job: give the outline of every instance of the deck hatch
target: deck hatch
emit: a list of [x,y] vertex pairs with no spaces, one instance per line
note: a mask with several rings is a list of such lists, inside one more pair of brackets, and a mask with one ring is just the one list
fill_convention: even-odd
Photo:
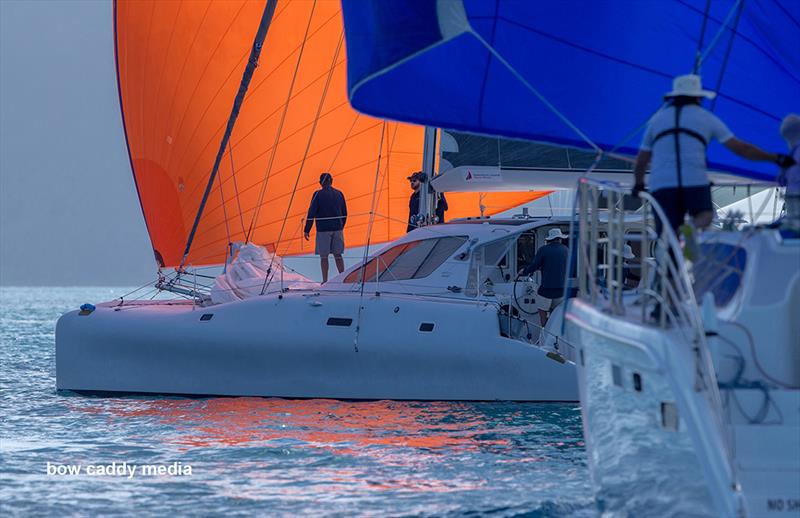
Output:
[[349,327],[352,323],[352,318],[329,317],[327,321],[327,325],[330,326]]

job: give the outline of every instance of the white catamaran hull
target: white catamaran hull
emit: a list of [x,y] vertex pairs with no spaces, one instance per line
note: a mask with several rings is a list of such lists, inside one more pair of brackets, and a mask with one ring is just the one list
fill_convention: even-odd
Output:
[[[358,293],[333,295],[324,292],[275,294],[206,308],[195,307],[190,304],[102,305],[90,314],[68,313],[58,321],[56,336],[57,387],[61,390],[199,395],[264,396],[354,399],[571,401],[578,400],[575,366],[550,360],[542,349],[500,336],[496,306],[484,303],[448,301],[388,294],[365,294],[361,301]],[[359,327],[358,304],[362,305]]]
[[[601,511],[622,516],[796,516],[800,513],[800,473],[797,469],[800,447],[798,436],[798,391],[772,391],[770,412],[779,407],[781,423],[767,422],[762,425],[743,424],[729,428],[715,425],[713,409],[703,392],[695,391],[695,372],[690,368],[664,368],[692,364],[691,351],[676,346],[678,330],[665,331],[638,325],[599,310],[580,300],[572,300],[568,309],[567,338],[580,345],[577,365],[584,429],[598,505]],[[757,415],[764,400],[764,393],[755,387],[725,396],[731,401],[736,398],[743,414]],[[734,441],[735,460],[726,456],[723,444]],[[732,482],[734,468],[739,482]]]

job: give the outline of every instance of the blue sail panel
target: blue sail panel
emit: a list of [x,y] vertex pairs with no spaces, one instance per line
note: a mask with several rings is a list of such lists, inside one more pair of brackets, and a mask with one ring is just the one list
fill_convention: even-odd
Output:
[[[706,0],[639,0],[534,2],[518,0],[440,0],[436,2],[342,0],[348,49],[348,85],[351,104],[358,110],[374,116],[471,132],[586,147],[590,144],[575,128],[602,149],[635,154],[645,121],[663,104],[663,94],[671,89],[672,77],[692,72],[701,35],[705,54],[701,70],[706,88],[718,91],[718,99],[711,107],[739,137],[775,152],[786,148],[777,131],[782,117],[800,106],[800,58],[795,50],[800,39],[799,5],[792,0],[712,1],[706,14]],[[760,179],[775,179],[775,165],[743,161],[719,145],[709,147],[709,167]],[[553,108],[575,127],[568,125]]]

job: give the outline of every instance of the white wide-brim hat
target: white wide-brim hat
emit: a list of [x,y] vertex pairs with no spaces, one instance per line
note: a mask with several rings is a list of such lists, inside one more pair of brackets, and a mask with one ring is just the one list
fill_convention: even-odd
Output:
[[710,99],[716,98],[716,93],[708,90],[703,89],[701,77],[695,74],[688,74],[686,75],[678,76],[673,81],[673,87],[672,91],[665,94],[665,97],[675,97],[679,96],[696,97],[704,97]]
[[553,228],[548,231],[548,235],[546,236],[545,241],[549,241],[558,238],[566,239],[568,236],[564,234],[563,234],[559,228]]
[[631,259],[635,258],[635,254],[633,253],[632,248],[630,245],[625,245],[623,251],[623,258],[626,259]]

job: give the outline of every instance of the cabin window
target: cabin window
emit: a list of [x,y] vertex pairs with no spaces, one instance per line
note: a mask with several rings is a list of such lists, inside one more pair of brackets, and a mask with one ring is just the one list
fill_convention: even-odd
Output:
[[390,248],[368,261],[364,268],[358,268],[347,275],[344,280],[345,283],[357,283],[361,281],[362,270],[364,274],[364,281],[369,282],[416,279],[427,277],[452,255],[468,240],[468,236],[448,236],[446,237],[420,240],[400,244]]
[[494,241],[478,247],[473,252],[465,292],[469,296],[477,296],[477,286],[480,284],[484,293],[491,290],[490,286],[506,282],[511,279],[513,272],[509,271],[511,254],[513,253],[513,246],[517,236]]
[[536,251],[536,237],[535,232],[529,231],[520,235],[517,241],[517,275],[520,275],[526,267],[533,263]]
[[353,319],[351,318],[333,317],[329,317],[327,321],[327,326],[349,327],[352,323]]

